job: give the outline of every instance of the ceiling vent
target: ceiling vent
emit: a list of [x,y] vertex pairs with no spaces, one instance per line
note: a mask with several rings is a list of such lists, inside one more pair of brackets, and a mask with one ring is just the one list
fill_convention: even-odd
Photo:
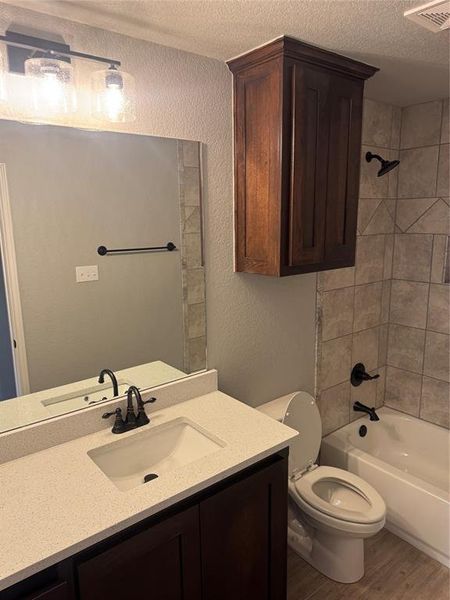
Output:
[[438,32],[450,28],[450,0],[434,0],[425,4],[410,10],[404,12],[404,16],[431,31]]

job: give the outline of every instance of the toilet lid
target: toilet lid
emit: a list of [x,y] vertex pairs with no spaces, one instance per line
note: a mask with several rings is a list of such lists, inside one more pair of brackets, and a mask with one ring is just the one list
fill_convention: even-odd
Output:
[[322,428],[320,415],[314,399],[311,395],[305,392],[297,392],[291,399],[287,408],[283,419],[283,423],[299,432],[299,436],[290,442],[289,467],[289,475],[306,470],[310,466],[315,464],[319,451],[321,442]]

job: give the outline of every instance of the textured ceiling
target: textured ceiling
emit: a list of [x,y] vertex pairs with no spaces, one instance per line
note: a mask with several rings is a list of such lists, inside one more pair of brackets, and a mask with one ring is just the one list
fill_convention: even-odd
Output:
[[449,31],[434,34],[405,19],[402,12],[424,2],[408,0],[143,0],[83,1],[59,0],[46,1],[34,0],[4,0],[5,2],[142,39],[222,60],[226,60],[283,34],[287,34],[380,67],[381,71],[367,84],[367,96],[401,105],[406,105],[448,95],[449,47]]

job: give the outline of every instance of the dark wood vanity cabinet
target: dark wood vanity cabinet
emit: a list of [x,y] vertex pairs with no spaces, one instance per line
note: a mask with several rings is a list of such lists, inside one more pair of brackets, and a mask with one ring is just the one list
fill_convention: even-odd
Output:
[[303,43],[288,37],[284,37],[228,62],[234,78],[235,192],[235,211],[236,271],[282,276],[354,265],[361,142],[363,82],[378,70],[359,62]]
[[286,600],[287,494],[287,449],[213,486],[191,498],[112,537],[0,593],[0,600],[152,600]]

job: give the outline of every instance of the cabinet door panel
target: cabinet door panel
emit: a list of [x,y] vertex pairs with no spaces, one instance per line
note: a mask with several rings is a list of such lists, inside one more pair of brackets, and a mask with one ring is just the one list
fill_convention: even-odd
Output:
[[198,507],[193,507],[162,522],[142,532],[79,564],[77,569],[80,594],[81,600],[98,600],[102,598],[126,600],[197,600],[201,599],[199,528],[198,521]]
[[324,257],[325,216],[327,189],[328,136],[329,130],[329,74],[293,62],[287,66],[288,72],[287,79],[290,83],[290,104],[291,142],[289,194],[289,224],[288,267],[298,267],[320,263]]
[[200,504],[203,600],[285,600],[286,596],[287,477],[287,459],[283,459],[214,495]]
[[325,262],[330,266],[349,266],[354,264],[356,237],[356,225],[359,188],[361,135],[362,117],[362,97],[363,87],[361,82],[334,75],[330,88],[331,115],[330,120],[327,212],[326,229]]
[[72,597],[69,593],[69,587],[67,582],[61,582],[40,591],[30,594],[25,597],[22,596],[23,600],[68,600]]

